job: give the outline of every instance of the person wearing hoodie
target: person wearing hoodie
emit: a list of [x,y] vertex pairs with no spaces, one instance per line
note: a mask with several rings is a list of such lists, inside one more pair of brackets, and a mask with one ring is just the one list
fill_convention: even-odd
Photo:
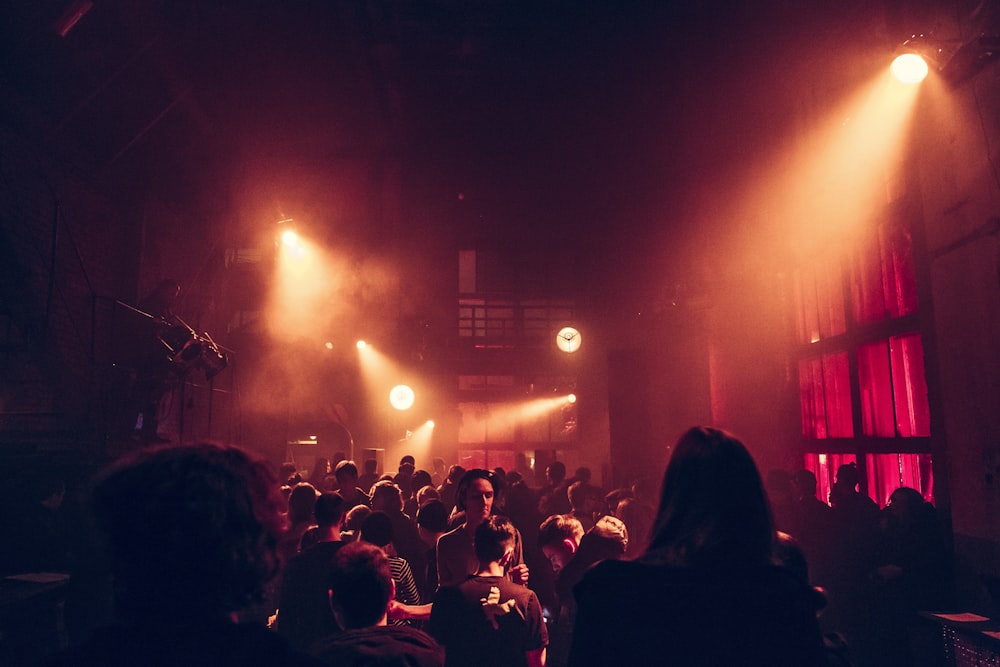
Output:
[[582,579],[585,572],[596,563],[608,559],[619,559],[624,556],[628,542],[628,533],[625,525],[621,520],[609,515],[601,517],[586,533],[580,520],[570,514],[557,514],[547,518],[539,527],[538,545],[551,564],[555,577],[557,608],[551,612],[549,620],[550,636],[549,665],[567,665],[569,647],[574,625],[576,608],[573,589]]
[[388,622],[387,611],[396,591],[389,560],[382,549],[365,541],[356,541],[343,546],[335,555],[329,575],[329,597],[334,616],[344,630],[319,640],[310,651],[326,664],[341,667],[358,667],[375,664],[385,667],[444,667],[445,651],[431,636],[420,630],[406,625],[393,625]]

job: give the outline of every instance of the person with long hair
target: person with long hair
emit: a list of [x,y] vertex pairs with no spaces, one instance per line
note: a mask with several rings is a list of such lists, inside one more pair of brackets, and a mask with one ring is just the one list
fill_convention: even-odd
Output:
[[107,565],[113,578],[115,619],[45,663],[49,667],[85,667],[241,665],[247,667],[285,667],[317,664],[315,660],[291,647],[284,638],[256,623],[238,621],[241,611],[264,601],[268,583],[280,574],[281,561],[277,550],[284,522],[276,477],[267,461],[239,447],[206,443],[141,449],[113,464],[96,479],[88,503],[106,549]]
[[823,605],[822,596],[789,570],[773,563],[776,536],[769,504],[757,466],[742,442],[722,430],[697,426],[684,433],[675,446],[662,482],[659,505],[647,550],[635,561],[605,560],[589,570],[575,590],[578,608],[570,655],[570,665],[645,664],[699,666],[722,665],[803,667],[824,664],[823,643],[815,612]]

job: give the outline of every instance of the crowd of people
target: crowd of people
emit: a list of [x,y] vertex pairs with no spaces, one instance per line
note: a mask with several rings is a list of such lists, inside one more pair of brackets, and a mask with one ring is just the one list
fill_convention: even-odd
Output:
[[405,456],[394,471],[380,473],[375,462],[323,461],[308,476],[291,465],[277,469],[240,447],[207,444],[150,446],[115,464],[93,484],[90,507],[113,591],[114,622],[87,632],[45,659],[53,667],[77,665],[613,665],[913,665],[908,638],[921,610],[945,608],[949,601],[949,563],[933,508],[913,489],[899,488],[883,510],[858,491],[856,469],[841,467],[828,504],[816,497],[816,477],[807,470],[761,472],[745,445],[729,432],[698,426],[683,434],[673,448],[657,496],[638,483],[609,490],[596,486],[586,466],[569,475],[563,462],[550,462],[538,488],[520,470],[446,468],[439,459],[427,471]]

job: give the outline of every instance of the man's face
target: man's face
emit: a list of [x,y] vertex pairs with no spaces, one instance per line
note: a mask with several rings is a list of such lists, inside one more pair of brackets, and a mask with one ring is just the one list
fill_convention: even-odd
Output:
[[494,497],[494,490],[492,485],[487,479],[477,478],[471,482],[466,493],[465,504],[467,517],[482,520],[486,519],[491,514]]
[[554,573],[558,574],[569,562],[572,557],[573,553],[564,543],[560,543],[551,547],[547,545],[542,547],[542,551],[551,564]]

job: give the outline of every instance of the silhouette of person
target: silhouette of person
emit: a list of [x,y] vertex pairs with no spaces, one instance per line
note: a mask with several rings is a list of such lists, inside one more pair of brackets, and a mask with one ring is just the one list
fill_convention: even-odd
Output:
[[118,621],[56,657],[51,665],[109,667],[143,664],[152,666],[236,664],[263,667],[282,665],[316,665],[314,660],[293,650],[283,638],[260,625],[234,623],[232,614],[263,598],[266,584],[279,572],[279,560],[276,549],[283,522],[277,480],[267,463],[238,448],[205,443],[142,449],[110,468],[94,486],[92,505],[97,524],[105,537],[114,584]]
[[636,561],[606,560],[589,569],[575,589],[577,612],[570,654],[570,665],[647,664],[674,664],[692,666],[724,665],[798,667],[825,665],[824,648],[816,616],[823,596],[787,569],[772,564],[775,535],[768,501],[757,466],[742,442],[728,433],[709,427],[694,427],[683,434],[674,448],[663,478],[660,500],[649,549]]

